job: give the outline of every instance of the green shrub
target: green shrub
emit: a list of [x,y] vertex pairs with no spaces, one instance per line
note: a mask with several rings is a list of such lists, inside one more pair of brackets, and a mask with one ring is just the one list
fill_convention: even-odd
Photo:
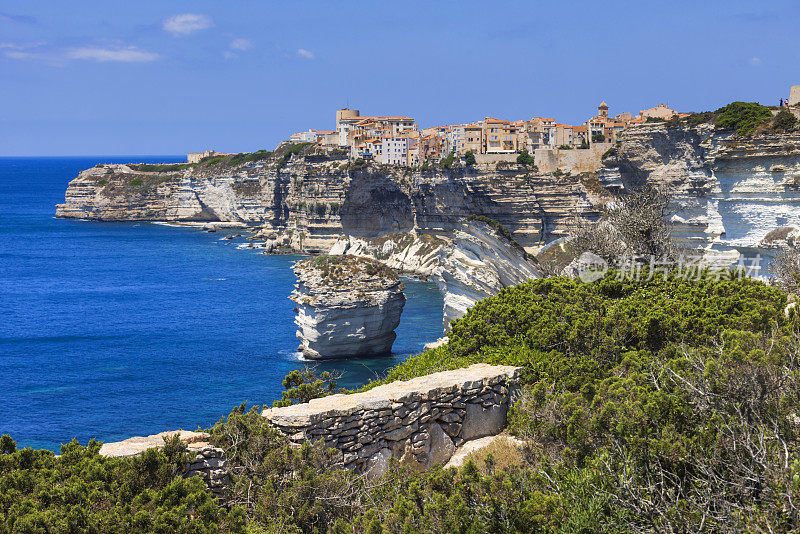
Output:
[[712,112],[708,111],[699,113],[694,113],[687,117],[686,121],[689,126],[695,126],[705,123],[714,124],[717,128],[733,130],[739,135],[749,135],[760,125],[768,123],[772,120],[772,114],[769,108],[756,103],[751,103],[736,101]]
[[518,164],[526,166],[531,166],[535,165],[535,160],[533,156],[525,149],[517,156],[516,161]]
[[786,110],[782,110],[777,113],[773,120],[772,124],[775,129],[784,132],[790,132],[796,128],[798,121],[797,117],[792,113]]
[[465,164],[468,166],[472,166],[476,164],[476,160],[474,152],[470,150],[465,153]]
[[768,108],[757,103],[734,102],[716,111],[715,125],[720,128],[735,130],[738,135],[746,135],[752,133],[757,126],[769,122],[772,118],[772,113]]
[[616,147],[612,147],[605,151],[601,159],[604,160],[608,158],[615,157],[617,156],[618,152]]
[[445,157],[440,160],[440,164],[443,169],[449,169],[453,167],[455,160],[455,151],[453,150]]
[[61,447],[61,455],[57,457],[51,451],[27,449],[18,450],[9,436],[3,436],[0,447],[0,532],[94,532],[111,533],[178,532],[183,533],[244,532],[244,510],[220,508],[198,477],[185,479],[180,476],[188,459],[185,445],[176,439],[169,441],[160,449],[153,449],[133,458],[105,458],[99,455],[100,443],[91,440],[85,448],[74,441]]

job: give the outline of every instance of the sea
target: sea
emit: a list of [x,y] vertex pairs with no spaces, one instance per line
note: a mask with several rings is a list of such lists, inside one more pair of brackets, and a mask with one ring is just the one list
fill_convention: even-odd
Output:
[[100,163],[141,162],[181,162],[183,157],[151,156],[0,158],[0,434],[10,434],[18,446],[59,450],[61,445],[75,439],[85,445],[91,438],[106,442],[170,430],[208,428],[239,404],[268,405],[281,397],[283,377],[292,370],[308,366],[341,372],[340,387],[353,388],[385,375],[386,371],[442,335],[442,297],[432,283],[406,279],[407,299],[391,356],[308,363],[297,352],[293,306],[288,297],[296,280],[290,266],[303,256],[265,255],[237,248],[245,240],[224,241],[225,231],[210,233],[199,229],[140,222],[112,223],[54,218],[55,204],[62,202],[68,182],[82,170]]

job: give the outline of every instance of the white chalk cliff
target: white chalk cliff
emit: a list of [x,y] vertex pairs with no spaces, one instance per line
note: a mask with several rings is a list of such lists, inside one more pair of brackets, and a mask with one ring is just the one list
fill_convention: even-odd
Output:
[[320,256],[298,262],[294,268],[297,278],[296,288],[289,298],[295,303],[297,335],[301,342],[299,349],[306,358],[317,359],[379,355],[390,352],[396,336],[394,330],[398,326],[405,301],[404,286],[395,272],[375,260],[345,256]]
[[429,234],[417,234],[410,232],[396,232],[382,235],[375,238],[356,237],[347,235],[339,238],[332,247],[329,254],[334,255],[347,255],[377,259],[394,270],[425,277],[430,276],[439,265],[441,249],[450,242],[446,237]]
[[468,309],[478,301],[497,294],[503,289],[542,276],[536,264],[526,253],[523,248],[498,232],[487,223],[478,221],[467,221],[454,235],[452,242],[442,250],[439,266],[434,270],[433,277],[444,298],[443,322],[446,332],[451,321],[465,315]]

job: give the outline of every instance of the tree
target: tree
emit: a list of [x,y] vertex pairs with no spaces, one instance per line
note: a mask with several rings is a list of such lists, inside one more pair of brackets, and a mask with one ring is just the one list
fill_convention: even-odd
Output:
[[605,142],[605,136],[601,133],[593,133],[592,136],[592,142],[597,143],[601,143]]
[[793,247],[781,249],[776,255],[769,268],[769,272],[772,282],[783,290],[790,293],[797,293],[800,286],[800,249]]
[[465,157],[465,164],[468,166],[472,166],[476,164],[476,160],[474,152],[470,150],[466,152]]
[[677,249],[672,241],[668,223],[670,196],[665,190],[658,189],[648,184],[621,197],[615,206],[609,209],[598,223],[582,227],[577,233],[574,240],[574,246],[579,252],[589,251],[598,255],[611,264],[615,264],[624,255],[644,256],[648,261],[652,257],[658,260],[674,258],[677,254]]
[[444,158],[440,160],[441,167],[445,169],[451,169],[455,161],[455,151],[453,150]]
[[524,149],[517,157],[516,162],[519,164],[526,166],[533,166],[535,162],[533,156],[529,154],[528,150]]
[[588,149],[590,148],[589,144],[585,138],[582,138],[581,144],[579,148],[582,149]]

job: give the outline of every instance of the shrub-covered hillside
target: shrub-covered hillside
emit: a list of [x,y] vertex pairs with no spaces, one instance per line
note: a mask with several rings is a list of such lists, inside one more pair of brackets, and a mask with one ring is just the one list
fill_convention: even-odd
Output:
[[[98,461],[95,449],[74,447],[70,457],[30,461],[42,452],[15,451],[5,444],[0,459],[0,494],[12,496],[0,502],[0,532],[47,532],[92,531],[80,525],[96,524],[95,532],[125,512],[137,519],[125,523],[129,531],[194,532],[239,530],[246,515],[248,532],[702,532],[788,532],[798,529],[800,462],[798,454],[800,365],[796,314],[784,315],[787,299],[784,293],[752,280],[683,280],[617,281],[612,273],[592,284],[561,278],[535,280],[503,291],[498,296],[484,300],[453,324],[449,344],[408,359],[389,374],[390,381],[481,361],[525,366],[525,385],[509,419],[511,430],[531,444],[517,459],[501,450],[460,470],[436,468],[424,474],[395,467],[379,479],[368,479],[336,468],[335,455],[313,443],[294,450],[253,410],[240,406],[211,430],[215,444],[226,449],[234,470],[228,508],[213,512],[194,486],[174,479],[175,450],[141,459]],[[62,521],[66,514],[87,518],[74,529]]]

